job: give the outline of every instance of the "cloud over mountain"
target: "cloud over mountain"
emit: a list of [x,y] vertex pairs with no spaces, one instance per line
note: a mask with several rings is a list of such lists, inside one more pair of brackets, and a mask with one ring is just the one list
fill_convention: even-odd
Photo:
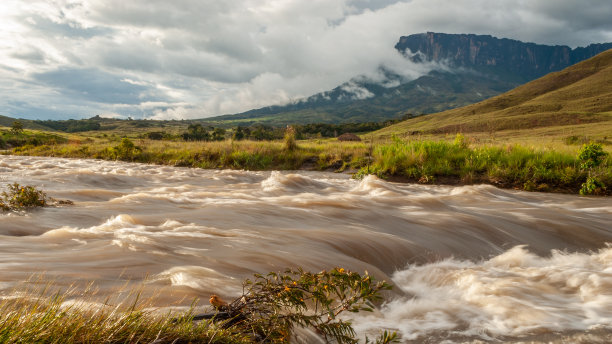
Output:
[[593,42],[612,41],[612,3],[603,0],[577,1],[548,0],[544,1],[432,0],[267,0],[179,0],[75,0],[33,1],[3,0],[0,7],[0,114],[31,118],[74,118],[105,114],[120,114],[125,116],[167,118],[204,117],[247,110],[251,108],[286,102],[332,88],[358,75],[381,79],[381,66],[410,80],[426,73],[429,67],[414,64],[403,58],[393,47],[400,36],[423,31],[492,34],[497,36],[549,44],[586,45]]

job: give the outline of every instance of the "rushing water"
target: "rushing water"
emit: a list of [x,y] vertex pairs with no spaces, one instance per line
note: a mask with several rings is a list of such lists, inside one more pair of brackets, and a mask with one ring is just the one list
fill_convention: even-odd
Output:
[[358,331],[369,332],[382,328],[398,330],[406,341],[422,342],[505,341],[607,342],[612,338],[612,246],[612,199],[501,190],[487,185],[452,187],[389,183],[371,176],[359,182],[343,174],[304,172],[287,173],[205,170],[86,160],[0,156],[0,185],[15,182],[38,186],[54,198],[73,200],[75,205],[40,209],[24,214],[0,214],[0,288],[6,293],[33,274],[42,272],[61,286],[78,281],[95,281],[103,293],[127,282],[146,281],[146,288],[165,288],[178,295],[207,299],[211,292],[230,299],[240,293],[242,280],[256,272],[276,271],[299,266],[313,272],[337,266],[372,274],[395,284],[393,292],[377,312],[358,316],[353,320]]

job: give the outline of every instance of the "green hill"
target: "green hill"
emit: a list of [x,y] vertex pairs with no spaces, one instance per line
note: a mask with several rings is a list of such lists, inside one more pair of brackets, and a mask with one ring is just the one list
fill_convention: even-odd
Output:
[[380,137],[389,137],[393,135],[434,135],[460,133],[489,133],[533,130],[547,128],[563,128],[580,127],[586,133],[594,133],[605,135],[604,140],[612,136],[612,49],[558,72],[554,72],[500,95],[478,103],[451,110],[407,120],[380,130],[374,134]]

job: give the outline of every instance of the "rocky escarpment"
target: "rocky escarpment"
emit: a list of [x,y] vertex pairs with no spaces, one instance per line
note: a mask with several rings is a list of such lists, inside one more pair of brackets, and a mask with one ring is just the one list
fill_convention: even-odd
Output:
[[464,67],[490,73],[499,74],[507,73],[512,74],[521,81],[528,81],[542,76],[551,72],[560,70],[612,48],[612,43],[594,44],[584,47],[573,49],[567,46],[554,46],[523,42],[510,39],[501,39],[488,35],[462,34],[450,34],[429,32],[401,37],[395,48],[416,62],[429,61],[444,62],[453,67]]

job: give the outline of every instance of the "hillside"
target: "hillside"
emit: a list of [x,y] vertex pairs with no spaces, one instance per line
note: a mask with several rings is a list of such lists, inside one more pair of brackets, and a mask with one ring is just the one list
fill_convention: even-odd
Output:
[[22,123],[24,128],[29,129],[49,131],[53,131],[53,129],[49,127],[36,123],[35,122],[35,121],[23,119],[17,119],[10,117],[0,115],[0,127],[11,127],[13,123],[13,122],[18,121]]
[[407,58],[415,62],[436,62],[450,67],[452,72],[442,69],[433,71],[415,80],[404,80],[392,71],[382,70],[387,79],[381,84],[362,77],[357,77],[329,91],[320,93],[287,105],[264,107],[239,114],[214,117],[206,120],[246,125],[260,123],[276,125],[312,123],[316,122],[331,123],[381,121],[409,114],[417,115],[443,111],[471,104],[494,96],[553,71],[557,71],[611,48],[612,43],[592,44],[586,47],[573,49],[566,46],[550,46],[498,38],[487,35],[429,33],[401,37],[395,48]]
[[394,134],[399,135],[421,134],[426,135],[462,133],[493,133],[501,131],[517,131],[553,127],[575,127],[586,128],[591,127],[591,131],[603,134],[608,131],[604,139],[608,139],[612,134],[612,49],[558,72],[552,73],[493,98],[460,108],[404,121],[376,132],[377,137],[389,137]]

